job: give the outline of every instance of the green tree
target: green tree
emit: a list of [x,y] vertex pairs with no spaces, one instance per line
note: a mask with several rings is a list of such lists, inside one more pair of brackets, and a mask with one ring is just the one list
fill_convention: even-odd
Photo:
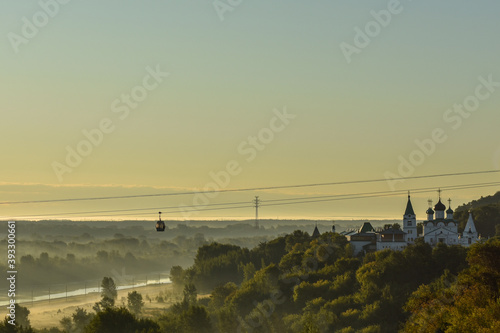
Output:
[[93,308],[96,313],[98,313],[104,310],[115,306],[115,300],[118,295],[116,288],[115,282],[112,278],[108,277],[103,277],[101,284],[101,300],[94,304]]
[[15,315],[16,313],[15,322],[15,326],[8,322],[12,320],[11,316],[6,316],[3,321],[0,325],[0,333],[32,333],[34,332],[30,324],[29,318],[28,318],[30,311],[25,307],[15,304]]
[[96,253],[97,260],[102,263],[107,263],[109,259],[109,255],[107,251],[101,250]]
[[30,312],[28,308],[15,304],[16,314],[16,324],[24,328],[31,328],[30,323],[29,316]]
[[337,259],[343,257],[346,253],[345,248],[348,243],[345,236],[335,233],[323,233],[319,238],[311,241],[302,259],[302,266],[314,266],[308,269],[320,269],[326,265],[331,265],[335,263]]
[[72,321],[70,317],[64,316],[60,321],[61,326],[62,326],[64,331],[68,332],[72,332],[73,325]]
[[291,234],[287,235],[285,243],[286,243],[285,250],[288,252],[297,245],[298,245],[303,249],[307,246],[312,239],[310,235],[306,232],[304,232],[301,230],[296,230]]
[[173,313],[174,312],[170,312],[163,315],[158,318],[158,324],[160,325],[161,331],[161,332],[165,332],[180,333],[184,332],[182,322],[179,314]]
[[105,296],[100,300],[101,301],[95,303],[93,307],[94,311],[97,313],[98,313],[106,309],[113,307],[115,303],[114,299],[109,298]]
[[9,323],[10,318],[9,317],[5,317],[4,321],[0,324],[0,333],[17,333],[18,331],[17,327],[16,326]]
[[185,302],[188,304],[195,304],[197,301],[197,290],[194,284],[190,283],[189,283],[185,285],[183,292],[183,302]]
[[93,315],[89,313],[84,309],[78,307],[72,315],[73,322],[76,330],[78,332],[83,332],[85,326],[89,324],[92,319]]
[[302,248],[301,244],[296,244],[287,254],[282,257],[280,262],[279,265],[280,269],[286,272],[287,271],[293,271],[294,269],[301,268],[302,264],[302,260],[304,255],[304,251]]
[[401,230],[401,225],[398,223],[394,223],[392,226],[392,228],[397,230]]
[[204,261],[210,259],[226,254],[231,251],[236,251],[242,249],[238,246],[234,245],[224,244],[214,242],[210,244],[201,246],[198,250],[195,259],[195,265]]
[[89,324],[85,328],[85,333],[134,333],[138,332],[159,333],[160,331],[159,325],[152,321],[144,319],[138,321],[126,308],[108,308],[95,315]]
[[183,323],[184,332],[189,333],[209,333],[213,332],[211,320],[209,315],[204,306],[191,305],[188,310],[181,315],[181,319]]
[[256,271],[255,265],[251,262],[246,264],[242,264],[241,266],[243,271],[244,278],[244,281],[247,281],[251,279],[254,275]]
[[319,327],[318,327],[314,317],[310,314],[307,314],[305,319],[304,321],[302,333],[320,333]]
[[417,291],[413,293],[406,304],[405,309],[413,314],[404,326],[404,332],[500,332],[500,305],[499,301],[500,273],[500,240],[492,239],[484,244],[478,243],[471,247],[467,257],[470,267],[461,272],[455,282],[447,272],[439,279],[427,285],[420,286]]
[[129,310],[133,313],[137,315],[141,312],[144,305],[143,299],[141,294],[136,291],[134,291],[128,293],[127,302],[127,306]]
[[218,332],[223,333],[230,333],[237,332],[239,327],[240,323],[238,319],[238,315],[233,307],[228,306],[221,308],[217,311],[217,324]]
[[49,264],[49,254],[46,252],[42,252],[39,257],[38,261],[41,265],[45,265],[45,266]]
[[101,301],[96,303],[93,308],[97,313],[102,311],[104,309],[112,308],[115,304],[115,300],[117,297],[117,291],[116,286],[114,280],[110,277],[104,277],[101,283]]
[[223,307],[225,302],[226,298],[238,289],[237,285],[233,282],[229,282],[225,284],[226,285],[216,287],[211,293],[209,306],[210,308],[215,310]]
[[107,298],[115,300],[117,296],[117,292],[116,285],[114,281],[111,277],[104,277],[101,283],[101,289],[102,287],[101,293],[101,297],[103,298],[107,297]]
[[20,260],[21,265],[25,265],[30,266],[34,265],[35,261],[34,257],[31,255],[24,255],[26,256],[22,256]]
[[467,259],[471,267],[467,274],[473,279],[490,290],[490,294],[495,299],[500,297],[500,239],[495,238],[483,244],[479,243],[472,246],[468,254]]
[[180,266],[173,266],[170,271],[170,279],[174,285],[175,286],[183,286],[185,282],[185,273],[182,267]]
[[[258,261],[261,257],[265,262],[278,264],[283,256],[287,253],[286,249],[286,237],[279,237],[268,242],[261,243],[255,248],[251,251],[251,255],[254,261],[254,264],[258,264]],[[261,269],[266,266],[265,264]]]

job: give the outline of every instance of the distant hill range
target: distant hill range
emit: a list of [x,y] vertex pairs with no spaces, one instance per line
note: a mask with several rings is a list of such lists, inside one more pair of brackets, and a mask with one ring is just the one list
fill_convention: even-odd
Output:
[[483,197],[477,200],[475,200],[457,207],[454,214],[455,219],[459,222],[459,232],[462,232],[468,219],[469,210],[472,212],[476,227],[482,237],[493,237],[497,232],[500,236],[500,191],[491,196]]

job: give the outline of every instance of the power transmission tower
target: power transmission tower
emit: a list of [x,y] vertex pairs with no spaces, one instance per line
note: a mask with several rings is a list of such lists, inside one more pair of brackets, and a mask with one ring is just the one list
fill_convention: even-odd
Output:
[[255,199],[253,201],[255,209],[256,209],[255,214],[255,228],[257,229],[259,228],[258,217],[258,210],[260,203],[260,201],[259,196],[255,196]]

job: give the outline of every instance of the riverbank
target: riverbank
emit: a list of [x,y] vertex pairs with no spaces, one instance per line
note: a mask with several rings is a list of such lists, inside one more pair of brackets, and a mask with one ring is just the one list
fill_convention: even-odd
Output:
[[[94,304],[100,300],[100,293],[90,293],[86,295],[70,296],[71,297],[52,300],[46,300],[24,303],[20,303],[31,311],[29,316],[32,327],[39,329],[46,328],[57,327],[61,328],[60,320],[65,317],[70,317],[78,307],[85,309],[89,314],[93,312],[92,308]],[[126,306],[128,293],[135,290],[142,295],[145,303],[144,312],[145,316],[150,316],[156,312],[161,312],[163,308],[167,308],[174,302],[172,284],[157,284],[144,286],[121,290],[118,290],[118,295],[116,303],[119,306]],[[158,297],[161,297],[162,302],[158,302]]]

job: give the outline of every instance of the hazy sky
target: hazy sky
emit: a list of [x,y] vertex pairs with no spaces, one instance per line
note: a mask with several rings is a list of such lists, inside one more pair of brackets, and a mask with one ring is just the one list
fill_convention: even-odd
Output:
[[[43,1],[5,1],[0,12],[1,114],[1,152],[0,201],[15,201],[158,193],[202,189],[213,180],[211,174],[230,168],[233,172],[224,188],[246,188],[384,178],[388,176],[411,176],[500,169],[500,42],[499,1],[229,1]],[[202,203],[250,202],[256,194],[263,200],[434,187],[483,182],[500,181],[500,174],[429,179],[391,184],[387,182],[219,194]],[[261,208],[260,217],[363,218],[402,217],[406,200],[406,195]],[[143,208],[153,208],[128,218],[155,218],[156,208],[198,204],[201,200],[187,196],[0,206],[0,217]],[[456,205],[500,190],[496,187],[443,192]],[[253,217],[253,208],[199,212],[191,217]],[[429,197],[436,199],[437,193],[414,194],[414,207],[423,219]],[[106,218],[118,218],[126,212],[113,214]],[[174,213],[165,216],[182,218],[187,216]],[[409,164],[400,168],[402,158]]]

